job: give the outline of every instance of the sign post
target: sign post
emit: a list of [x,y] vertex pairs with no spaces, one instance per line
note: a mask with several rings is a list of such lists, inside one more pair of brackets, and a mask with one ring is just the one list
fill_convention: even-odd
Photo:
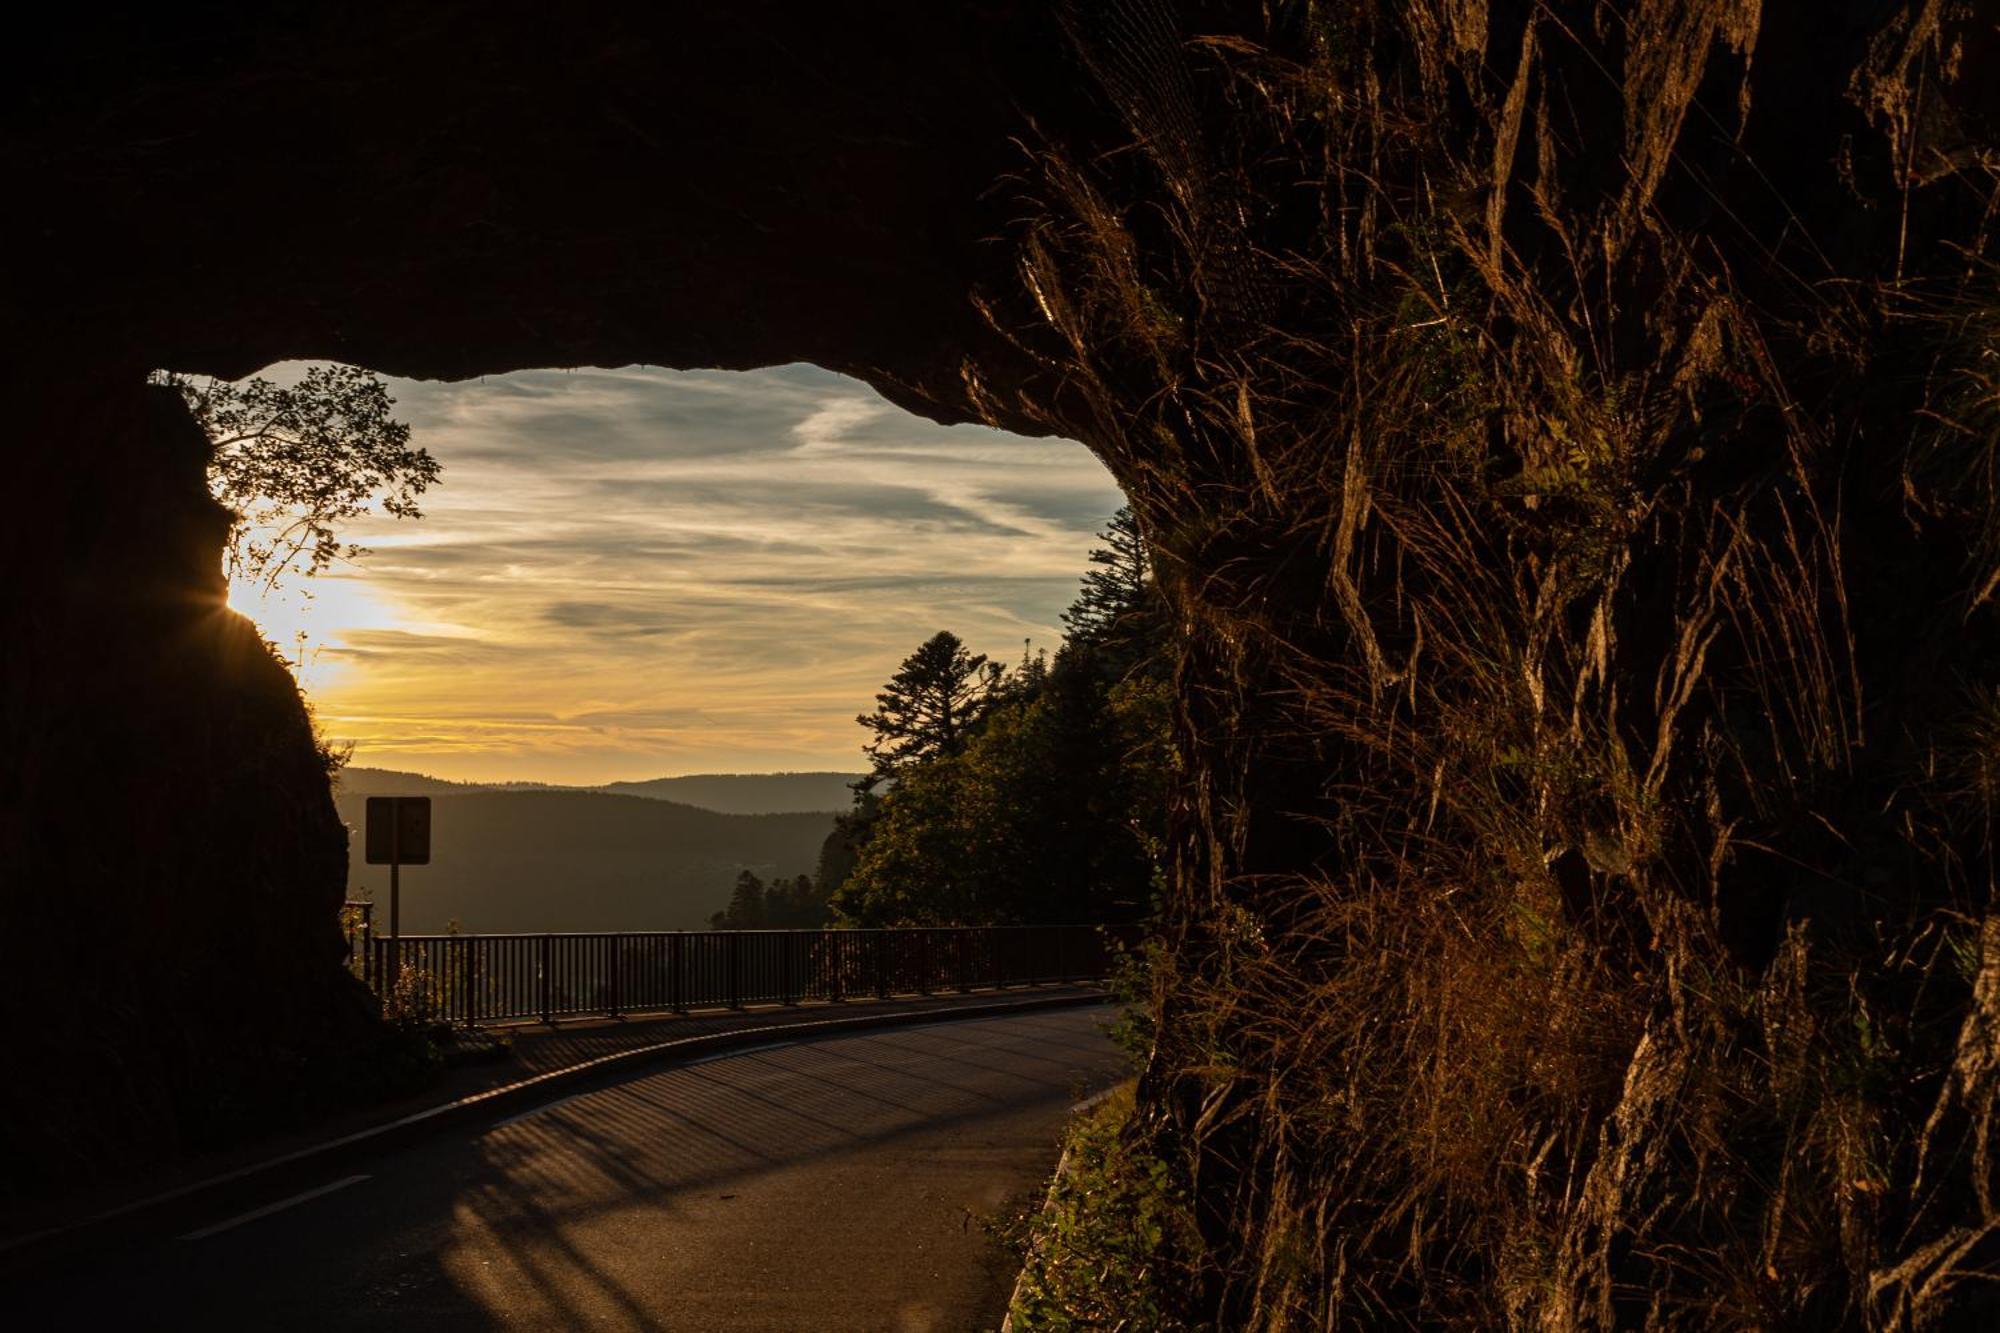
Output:
[[387,864],[390,868],[389,930],[392,954],[398,954],[400,946],[400,869],[403,864],[426,865],[430,859],[431,804],[429,797],[368,797],[366,803],[365,860],[370,865]]

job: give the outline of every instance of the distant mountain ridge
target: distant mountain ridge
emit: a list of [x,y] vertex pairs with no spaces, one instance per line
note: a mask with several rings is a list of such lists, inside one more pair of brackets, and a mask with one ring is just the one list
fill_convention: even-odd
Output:
[[334,782],[336,796],[421,795],[460,794],[483,789],[477,784],[459,783],[409,772],[349,766],[337,773]]
[[824,771],[753,774],[697,774],[585,786],[528,782],[462,783],[396,770],[350,766],[337,775],[337,790],[343,798],[376,795],[462,795],[477,792],[537,792],[609,793],[677,803],[717,813],[744,815],[842,812],[852,804],[851,784],[862,774]]
[[[727,903],[738,872],[747,868],[766,880],[814,872],[822,844],[835,825],[830,811],[731,815],[663,799],[589,790],[498,790],[397,774],[381,783],[395,794],[430,796],[432,803],[431,863],[402,872],[402,928],[410,933],[435,933],[454,925],[469,933],[701,929]],[[377,929],[387,928],[387,867],[365,864],[361,844],[367,795],[367,779],[354,790],[343,784],[334,792],[340,817],[350,830],[349,895],[375,901]]]
[[723,813],[747,814],[843,811],[853,804],[851,784],[864,775],[857,773],[818,772],[759,774],[703,774],[606,784],[601,791],[676,801]]

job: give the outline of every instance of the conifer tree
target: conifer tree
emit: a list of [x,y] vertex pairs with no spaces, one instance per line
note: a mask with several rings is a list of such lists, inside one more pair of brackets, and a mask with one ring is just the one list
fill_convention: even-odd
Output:
[[867,788],[911,765],[961,752],[973,725],[985,711],[1003,672],[983,654],[972,654],[955,634],[941,630],[909,656],[878,696],[875,713],[858,715],[857,721],[875,735],[863,748],[873,765]]
[[747,868],[739,872],[728,907],[712,915],[711,926],[715,929],[759,929],[768,925],[766,909],[766,887],[760,877]]
[[1123,637],[1129,620],[1149,608],[1151,596],[1150,552],[1129,506],[1120,507],[1098,538],[1104,544],[1090,552],[1089,559],[1094,568],[1085,573],[1080,595],[1061,616],[1072,645]]

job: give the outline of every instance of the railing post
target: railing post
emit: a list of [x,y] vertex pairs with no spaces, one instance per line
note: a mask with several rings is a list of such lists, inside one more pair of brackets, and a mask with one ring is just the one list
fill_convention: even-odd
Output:
[[540,1021],[545,1024],[553,1024],[553,935],[545,933],[541,937],[539,949],[539,962],[540,980],[539,995]]
[[[794,1008],[810,998],[839,1003],[855,998],[944,994],[1101,981],[1109,971],[1114,942],[1122,948],[1137,932],[1126,926],[1042,925],[701,932],[601,933],[567,936],[554,932],[493,937],[377,937],[364,920],[357,933],[355,968],[387,1011],[395,1002],[399,982],[420,989],[421,999],[443,1018],[473,1027],[489,1019],[533,1018],[553,1027],[564,1014],[588,1012],[623,1018],[633,1011],[663,1007],[685,1015],[698,1003],[745,1010],[750,1002],[773,1000]],[[627,989],[628,967],[638,980]],[[982,966],[979,950],[991,950]]]
[[609,955],[610,975],[608,995],[609,1015],[615,1018],[620,1015],[621,1003],[622,945],[624,936],[618,932],[610,936]]
[[685,1014],[687,1010],[686,1000],[687,940],[686,931],[677,931],[672,940],[669,955],[670,1006],[675,1012]]

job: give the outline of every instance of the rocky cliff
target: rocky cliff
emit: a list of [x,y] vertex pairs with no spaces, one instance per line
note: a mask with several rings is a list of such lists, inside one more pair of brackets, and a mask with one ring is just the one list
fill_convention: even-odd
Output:
[[77,1185],[110,1168],[190,1150],[325,1108],[372,1079],[365,1066],[381,1041],[368,998],[340,969],[345,946],[335,920],[345,887],[345,834],[327,790],[327,770],[292,678],[249,623],[226,608],[219,559],[228,519],[206,489],[206,440],[173,392],[122,376],[86,377],[66,363],[14,397],[4,614],[5,680],[0,861],[8,921],[0,945],[7,985],[10,1076],[0,1081],[5,1175],[11,1189]]
[[[234,373],[312,355],[431,377],[570,363],[742,366],[803,358],[863,376],[915,411],[1077,437],[1112,464],[1155,545],[1182,630],[1174,886],[1145,1130],[1191,1187],[1206,1247],[1185,1295],[1223,1325],[1918,1326],[1987,1316],[2000,1219],[1990,1123],[2000,1067],[2000,919],[1991,915],[1995,721],[1994,108],[1992,7],[1965,2],[1760,7],[1755,0],[1076,5],[957,5],[425,6],[42,22],[18,47],[4,161],[28,206],[5,218],[19,516],[10,535],[4,837],[10,934],[18,1028],[61,994],[99,1051],[35,1054],[78,1105],[130,1084],[150,1125],[198,1123],[250,1005],[333,1042],[349,1012],[316,925],[332,883],[323,790],[300,709],[216,609],[185,426],[137,386],[150,366]],[[152,932],[200,887],[266,908],[261,957],[197,931],[163,964]],[[128,798],[64,825],[65,767],[88,757]],[[172,1060],[114,1000],[171,973]],[[113,989],[63,984],[95,932]],[[14,1104],[9,1144],[47,1139],[42,1109]],[[243,854],[212,850],[228,791]],[[106,1142],[161,1137],[102,1119]]]

